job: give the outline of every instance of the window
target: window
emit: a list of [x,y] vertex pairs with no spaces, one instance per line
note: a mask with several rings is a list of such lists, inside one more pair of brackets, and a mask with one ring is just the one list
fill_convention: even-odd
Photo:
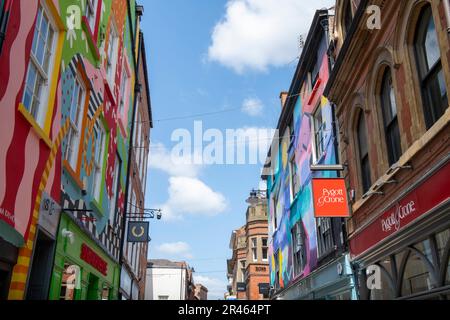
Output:
[[115,165],[113,182],[112,189],[112,195],[110,205],[110,223],[112,226],[116,223],[117,211],[117,202],[118,198],[117,196],[119,192],[120,184],[121,164],[122,166],[121,160],[118,154],[116,154]]
[[158,298],[158,300],[168,300],[169,298],[169,296],[167,295],[159,295]]
[[357,124],[357,140],[358,144],[360,165],[361,175],[362,189],[364,194],[368,191],[371,185],[371,176],[368,149],[367,134],[364,116],[363,111],[360,111],[359,118]]
[[4,41],[6,32],[9,15],[8,9],[6,6],[6,2],[3,0],[1,0],[0,3],[0,53],[1,53],[3,42]]
[[262,238],[262,261],[268,261],[268,239],[266,238]]
[[60,300],[68,300],[72,301],[77,299],[77,287],[80,281],[79,276],[80,278],[80,269],[78,266],[69,264],[70,263],[64,263],[64,269],[62,275],[62,279],[60,291]]
[[322,157],[324,150],[324,136],[325,138],[324,129],[325,123],[323,122],[321,105],[319,105],[314,113],[313,118],[314,137],[315,155],[315,162],[318,162]]
[[51,60],[55,44],[55,30],[52,25],[48,16],[41,6],[39,6],[37,16],[29,63],[28,66],[23,99],[23,104],[39,125],[43,126],[45,113],[44,106],[46,102],[47,89],[51,70]]
[[104,286],[102,292],[102,300],[109,300],[110,288],[106,286]]
[[426,126],[428,130],[444,113],[448,105],[448,98],[441,61],[438,39],[430,5],[427,5],[421,13],[419,18],[415,38],[414,45],[423,101],[423,106]]
[[113,21],[112,20],[110,27],[109,42],[107,54],[107,63],[106,70],[108,79],[110,83],[110,84],[114,83],[114,78],[116,69],[118,50],[118,41],[119,43],[117,27]]
[[298,178],[297,165],[295,162],[295,154],[293,154],[290,160],[290,172],[291,186],[291,190],[292,202],[295,198],[295,197],[299,191],[299,183]]
[[343,15],[343,31],[346,35],[349,31],[353,20],[352,9],[351,0],[347,0],[344,4]]
[[64,153],[64,158],[70,165],[73,170],[76,171],[79,150],[82,127],[82,121],[85,108],[85,90],[78,77],[79,76],[75,76],[75,81],[72,93],[71,102],[69,112],[69,129],[67,135],[67,142],[66,147]]
[[106,134],[102,124],[101,125],[101,121],[97,121],[94,130],[95,144],[94,167],[94,173],[93,192],[94,198],[99,202],[101,192],[102,172],[105,147]]
[[294,226],[292,230],[292,249],[294,261],[294,276],[300,275],[303,271],[306,265],[306,255],[305,236],[305,232],[304,227],[302,221],[298,221]]
[[278,249],[275,254],[275,272],[274,287],[276,288],[280,288],[280,266],[279,262],[280,258],[280,250]]
[[[128,85],[129,79],[128,70],[127,72],[126,67],[124,63],[121,74],[120,90],[119,105],[119,114],[124,116],[125,102],[127,98],[126,91]],[[124,62],[125,60],[125,56],[123,60]]]
[[273,226],[274,232],[278,227],[278,194],[278,190],[275,190],[275,192],[273,200],[273,210],[274,208],[273,215]]
[[85,15],[89,24],[91,32],[94,33],[96,21],[97,8],[98,0],[87,0],[86,3],[86,11]]
[[332,230],[331,225],[331,219],[329,218],[319,218],[317,219],[318,231],[318,243],[319,257],[321,257],[327,255],[333,249],[334,245]]
[[245,261],[240,261],[241,278],[241,282],[245,282],[246,265]]
[[257,238],[253,238],[252,237],[251,242],[252,258],[255,263],[258,259],[257,252]]
[[401,147],[397,113],[397,109],[394,90],[392,80],[391,71],[387,68],[384,73],[381,86],[380,96],[383,118],[389,164],[390,166],[397,162],[401,155]]
[[323,57],[326,51],[327,47],[327,45],[325,37],[321,33],[320,37],[321,37],[314,62],[313,63],[310,70],[311,80],[311,88],[315,88],[314,87],[319,77],[321,65],[322,65]]

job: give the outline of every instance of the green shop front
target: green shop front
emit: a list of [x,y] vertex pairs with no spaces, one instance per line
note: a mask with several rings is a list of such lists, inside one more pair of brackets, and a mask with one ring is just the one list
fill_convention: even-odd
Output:
[[57,240],[57,245],[50,288],[49,299],[54,300],[116,300],[118,296],[118,291],[120,275],[120,268],[118,263],[111,258],[96,240],[92,238],[81,222],[68,213],[62,213]]

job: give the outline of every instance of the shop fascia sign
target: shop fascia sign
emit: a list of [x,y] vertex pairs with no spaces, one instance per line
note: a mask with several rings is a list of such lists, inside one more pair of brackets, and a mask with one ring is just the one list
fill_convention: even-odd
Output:
[[341,178],[313,178],[312,181],[313,193],[314,213],[316,218],[335,217],[349,217],[348,199],[346,190],[345,179]]
[[350,240],[350,250],[353,257],[363,253],[371,248],[381,241],[394,234],[403,228],[442,203],[448,201],[450,193],[450,162],[414,189],[393,204],[371,223],[357,232]]
[[106,276],[107,274],[107,262],[104,260],[95,252],[89,247],[85,244],[82,244],[80,258],[84,261],[86,262],[97,270],[102,274]]

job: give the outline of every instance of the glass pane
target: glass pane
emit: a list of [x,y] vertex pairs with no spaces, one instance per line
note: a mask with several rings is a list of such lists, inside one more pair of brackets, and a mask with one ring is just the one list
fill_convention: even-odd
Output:
[[432,69],[431,68],[440,58],[440,54],[438,42],[437,35],[433,18],[430,10],[430,14],[428,15],[429,23],[428,21],[427,31],[425,39],[425,47],[428,66],[428,69]]
[[46,48],[46,44],[48,29],[48,25],[49,27],[48,21],[44,13],[43,15],[40,30],[40,35],[38,38],[36,57],[36,58],[41,66],[43,66],[45,50]]
[[[432,288],[432,282],[428,271],[423,261],[415,253],[411,253],[408,259],[405,270],[403,275],[402,288],[401,292],[403,296],[407,296],[413,294],[433,289]],[[425,247],[421,248],[426,252],[429,250]]]
[[49,70],[49,68],[52,52],[53,40],[54,36],[54,32],[51,26],[49,28],[49,34],[46,43],[46,49],[44,63],[43,67],[44,71],[48,74]]
[[39,7],[37,16],[35,25],[34,38],[33,36],[32,52],[35,53],[36,53],[36,44],[38,40],[40,25],[41,23],[42,11],[41,7]]
[[23,103],[24,105],[27,109],[29,112],[31,109],[31,104],[33,96],[33,92],[34,90],[37,73],[37,71],[34,66],[33,63],[30,62],[28,70],[28,74],[27,79],[25,86],[24,99]]

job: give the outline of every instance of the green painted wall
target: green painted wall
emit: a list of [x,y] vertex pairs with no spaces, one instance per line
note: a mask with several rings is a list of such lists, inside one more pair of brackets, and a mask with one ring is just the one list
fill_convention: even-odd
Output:
[[[91,240],[81,230],[64,212],[61,216],[61,220],[58,235],[57,245],[49,296],[49,300],[59,300],[61,287],[62,278],[65,263],[80,266],[81,288],[76,290],[75,299],[101,299],[101,292],[103,287],[106,286],[110,288],[110,292],[109,299],[116,300],[118,296],[120,266],[112,260]],[[98,254],[103,260],[107,262],[107,275],[105,276],[86,262],[80,258],[82,244],[86,245]],[[88,292],[89,280],[95,277],[99,279],[97,292]],[[69,238],[61,236],[63,228],[74,233],[74,242],[70,243]]]

